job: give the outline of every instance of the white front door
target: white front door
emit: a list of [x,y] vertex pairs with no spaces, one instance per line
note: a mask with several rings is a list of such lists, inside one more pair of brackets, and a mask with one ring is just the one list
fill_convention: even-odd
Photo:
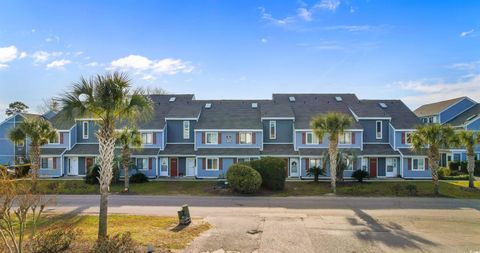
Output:
[[386,161],[386,177],[395,177],[397,173],[398,164],[397,163],[397,159],[395,158],[387,158]]
[[168,176],[168,158],[161,158],[160,161],[160,176]]
[[68,175],[78,175],[78,170],[79,166],[78,161],[78,157],[73,157],[68,159]]
[[186,161],[186,176],[195,176],[195,158],[187,158]]
[[300,169],[299,159],[297,158],[291,158],[290,161],[290,177],[299,177],[300,175]]

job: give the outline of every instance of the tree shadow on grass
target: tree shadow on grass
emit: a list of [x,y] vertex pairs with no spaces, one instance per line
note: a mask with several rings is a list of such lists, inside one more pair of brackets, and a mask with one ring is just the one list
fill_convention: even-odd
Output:
[[[408,231],[398,224],[392,222],[387,225],[379,223],[376,219],[359,209],[353,207],[353,210],[358,218],[365,222],[368,229],[368,231],[359,231],[355,233],[356,238],[374,243],[380,242],[388,247],[395,248],[400,248],[409,250],[414,249],[421,250],[424,245],[433,246],[437,245],[437,244],[414,233]],[[359,221],[355,218],[349,218],[348,221],[353,225],[361,225]]]

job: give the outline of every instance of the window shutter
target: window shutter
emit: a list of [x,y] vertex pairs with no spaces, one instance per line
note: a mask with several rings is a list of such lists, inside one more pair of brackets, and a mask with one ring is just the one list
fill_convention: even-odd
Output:
[[156,133],[154,133],[152,134],[153,142],[151,143],[156,144]]
[[352,140],[351,143],[354,144],[355,144],[355,140],[356,142],[355,137],[355,132],[352,132],[351,135]]
[[222,170],[223,168],[223,159],[221,158],[219,158],[219,170]]
[[202,144],[205,144],[205,132],[202,132]]
[[285,174],[287,178],[288,176],[288,158],[285,158],[284,162],[285,160]]
[[237,131],[236,136],[236,143],[239,144],[240,144],[240,135]]
[[55,158],[53,158],[53,169],[56,169],[57,167],[57,159]]
[[306,134],[304,131],[302,134],[302,144],[306,144]]
[[149,158],[149,163],[148,167],[149,165],[149,170],[152,170],[153,168],[153,158]]
[[256,134],[254,131],[252,134],[252,144],[256,144]]
[[310,170],[310,162],[309,158],[307,158],[305,159],[306,163],[306,171],[309,172]]
[[220,132],[218,132],[218,139],[217,143],[220,144],[222,143],[222,133]]
[[412,158],[408,158],[407,160],[408,166],[408,170],[412,170]]
[[202,161],[202,169],[205,170],[206,170],[206,158],[203,158]]
[[425,170],[428,170],[429,168],[428,158],[425,158]]
[[64,135],[62,133],[58,134],[60,135],[60,144],[64,144]]
[[406,136],[405,132],[402,132],[402,136],[401,139],[402,137],[401,142],[403,144],[407,143],[404,141],[406,140]]

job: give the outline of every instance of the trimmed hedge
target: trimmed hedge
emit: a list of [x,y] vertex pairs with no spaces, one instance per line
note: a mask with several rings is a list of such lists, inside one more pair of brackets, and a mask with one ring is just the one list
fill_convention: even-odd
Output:
[[362,183],[364,179],[369,177],[369,173],[367,171],[363,170],[359,170],[361,169],[357,170],[356,170],[352,173],[352,177],[356,179],[358,182]]
[[254,169],[247,165],[243,164],[235,164],[230,166],[226,175],[228,181],[230,186],[232,187],[234,191],[245,194],[250,194],[258,192],[262,183],[262,178],[260,174]]
[[137,173],[129,177],[129,182],[132,183],[145,183],[149,181],[147,176],[144,174],[140,172],[137,172]]
[[280,158],[269,157],[265,157],[259,160],[255,160],[251,161],[247,164],[254,169],[261,175],[262,179],[262,187],[272,190],[283,190],[285,186],[286,175],[285,174],[285,161]]

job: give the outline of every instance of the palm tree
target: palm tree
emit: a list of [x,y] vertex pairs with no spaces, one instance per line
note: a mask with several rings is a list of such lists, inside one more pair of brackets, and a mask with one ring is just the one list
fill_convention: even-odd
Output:
[[131,157],[131,148],[137,148],[141,147],[142,143],[142,138],[140,132],[135,128],[131,129],[127,127],[125,127],[118,137],[119,142],[122,147],[121,156],[120,160],[122,165],[124,169],[124,191],[127,192],[129,191],[129,168]]
[[40,167],[40,147],[44,145],[49,143],[49,141],[55,139],[57,135],[56,131],[49,122],[41,118],[32,118],[30,119],[26,119],[21,123],[9,132],[8,138],[13,142],[23,142],[28,138],[30,141],[30,153],[32,181],[32,191],[35,192],[36,190],[36,184],[38,176],[38,171]]
[[422,125],[417,126],[416,130],[411,135],[411,141],[413,150],[417,153],[423,153],[423,148],[428,147],[427,156],[431,170],[433,183],[434,183],[434,193],[437,197],[439,193],[439,183],[438,172],[440,157],[440,149],[449,145],[455,142],[455,133],[452,127],[448,125],[432,124]]
[[322,140],[325,135],[328,135],[329,145],[328,151],[329,151],[331,187],[333,193],[336,193],[336,171],[337,165],[338,147],[338,143],[339,135],[344,133],[345,129],[351,126],[354,120],[348,115],[341,113],[334,112],[330,112],[326,114],[321,114],[313,117],[310,123],[311,127],[318,138]]
[[480,134],[474,133],[473,131],[463,130],[457,133],[457,138],[458,144],[465,147],[467,152],[467,170],[469,174],[469,187],[471,188],[475,188],[474,184],[475,178],[474,179],[475,159],[475,145],[480,142]]
[[96,118],[99,129],[96,135],[99,142],[99,172],[100,194],[101,196],[100,201],[99,224],[98,238],[102,239],[107,236],[108,195],[110,182],[111,184],[115,144],[117,138],[115,130],[116,123],[124,121],[129,122],[140,119],[145,119],[150,116],[153,109],[152,101],[144,95],[143,91],[139,89],[132,90],[130,80],[126,74],[116,72],[103,75],[97,75],[89,79],[81,78],[78,83],[73,84],[72,90],[68,92],[59,99],[65,114],[71,117],[79,117]]

